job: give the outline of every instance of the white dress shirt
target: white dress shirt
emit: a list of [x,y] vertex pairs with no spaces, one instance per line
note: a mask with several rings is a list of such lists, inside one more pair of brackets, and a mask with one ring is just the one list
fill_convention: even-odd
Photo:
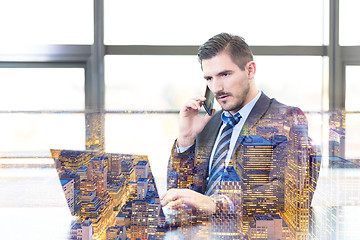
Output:
[[[242,117],[239,122],[234,126],[233,131],[231,136],[229,150],[225,160],[225,168],[229,165],[232,154],[233,154],[234,148],[243,126],[247,119],[251,111],[260,97],[261,95],[261,91],[259,91],[255,97],[254,99],[253,99],[242,108],[238,111]],[[209,165],[209,172],[210,172],[213,159],[214,156],[213,156],[219,142],[221,133],[222,131],[226,126],[226,122],[223,121],[222,125],[220,129],[211,153]],[[229,205],[229,213],[234,213],[234,203],[225,195],[217,195],[225,198]],[[176,152],[178,153],[182,153],[189,149],[192,145],[187,147],[178,147],[176,144]],[[223,114],[227,115],[231,115],[228,111],[224,111]],[[214,195],[218,193],[216,192]]]

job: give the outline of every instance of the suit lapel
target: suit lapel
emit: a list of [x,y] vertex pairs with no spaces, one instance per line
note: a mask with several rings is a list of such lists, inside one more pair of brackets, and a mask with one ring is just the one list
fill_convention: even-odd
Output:
[[249,135],[250,130],[254,127],[259,120],[263,117],[269,108],[270,107],[271,99],[267,97],[263,92],[260,97],[251,111],[241,131],[240,135]]
[[221,116],[222,111],[219,111],[215,113],[215,114],[211,119],[204,129],[201,134],[198,135],[197,144],[200,150],[204,150],[202,151],[202,155],[201,157],[207,161],[210,158],[213,146],[214,146],[215,142],[217,136],[222,123]]
[[251,129],[255,127],[255,126],[258,122],[266,113],[270,107],[272,100],[263,93],[261,93],[261,95],[251,111],[246,121],[243,126],[238,139],[235,145],[234,151],[233,154],[234,154],[236,149],[238,148],[241,143],[243,139],[243,136],[248,136],[250,132]]
[[206,179],[208,175],[209,165],[209,161],[214,144],[220,127],[222,122],[221,117],[221,112],[223,111],[218,111],[210,120],[208,124],[207,124],[202,132],[197,136],[196,145],[197,148],[196,153],[197,153],[196,157],[196,161],[197,173],[195,179],[197,186],[202,186],[202,192],[204,192],[206,188],[207,183]]

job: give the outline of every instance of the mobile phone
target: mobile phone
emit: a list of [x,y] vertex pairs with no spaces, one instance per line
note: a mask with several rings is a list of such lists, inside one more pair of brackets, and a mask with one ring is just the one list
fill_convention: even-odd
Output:
[[204,108],[210,117],[212,115],[211,112],[212,108],[213,110],[214,99],[214,95],[211,91],[208,86],[206,87],[205,96],[206,100],[203,102],[202,103],[202,104]]

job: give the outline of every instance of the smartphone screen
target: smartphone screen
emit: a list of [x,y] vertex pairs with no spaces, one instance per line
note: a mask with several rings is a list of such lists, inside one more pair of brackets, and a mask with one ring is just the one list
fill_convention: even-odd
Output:
[[213,107],[214,100],[214,96],[213,94],[207,86],[206,88],[205,95],[206,101],[202,102],[202,104],[207,113],[211,116],[211,111]]

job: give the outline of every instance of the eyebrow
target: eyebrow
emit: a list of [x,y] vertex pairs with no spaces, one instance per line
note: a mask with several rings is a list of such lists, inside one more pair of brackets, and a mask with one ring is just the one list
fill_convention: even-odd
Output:
[[226,74],[234,72],[231,70],[225,70],[221,72],[220,72],[217,74],[215,75],[218,76]]
[[[234,71],[230,70],[225,70],[223,71],[222,71],[216,74],[216,76],[220,76],[226,74],[232,73]],[[211,78],[211,76],[209,76],[205,75],[204,78],[205,79]]]

